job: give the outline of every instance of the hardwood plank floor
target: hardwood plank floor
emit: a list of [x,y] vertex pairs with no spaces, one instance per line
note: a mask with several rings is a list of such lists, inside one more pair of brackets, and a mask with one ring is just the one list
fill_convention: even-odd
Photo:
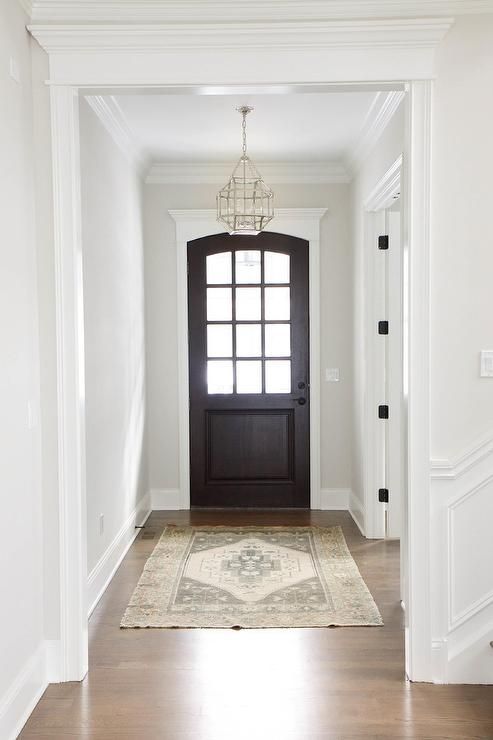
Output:
[[[36,738],[92,738],[103,740],[336,740],[391,738],[493,738],[493,687],[415,685],[404,680],[403,616],[399,601],[399,543],[363,539],[347,512],[277,511],[196,511],[188,512],[154,512],[125,559],[90,620],[90,671],[84,682],[49,686],[20,736],[24,740]],[[382,613],[385,627],[316,629],[219,630],[120,630],[118,624],[145,563],[166,523],[218,524],[341,525],[352,553]]]

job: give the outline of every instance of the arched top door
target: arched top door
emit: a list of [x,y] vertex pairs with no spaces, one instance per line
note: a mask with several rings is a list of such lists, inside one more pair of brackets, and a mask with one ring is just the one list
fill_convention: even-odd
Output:
[[191,446],[191,501],[196,506],[309,506],[309,423],[308,362],[309,352],[308,321],[308,242],[298,238],[267,232],[256,237],[217,235],[195,240],[188,243],[189,283],[189,347]]

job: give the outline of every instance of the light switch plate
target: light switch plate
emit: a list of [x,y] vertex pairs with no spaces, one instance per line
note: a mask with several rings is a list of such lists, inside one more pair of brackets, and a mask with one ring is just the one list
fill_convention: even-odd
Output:
[[325,378],[327,382],[339,382],[340,378],[340,373],[339,368],[326,368],[325,373]]
[[483,350],[480,354],[480,377],[493,377],[493,350]]

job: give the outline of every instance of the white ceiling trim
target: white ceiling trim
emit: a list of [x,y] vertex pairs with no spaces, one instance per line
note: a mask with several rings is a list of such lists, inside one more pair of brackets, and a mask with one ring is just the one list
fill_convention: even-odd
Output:
[[122,110],[113,96],[104,97],[97,95],[84,97],[114,141],[140,176],[144,177],[148,169],[148,163],[142,153],[137,144],[133,133]]
[[349,152],[345,162],[345,166],[350,176],[354,176],[358,172],[362,165],[376,145],[378,141],[402,102],[406,93],[402,91],[393,91],[388,93],[382,92],[377,93],[373,104],[370,109],[364,124],[357,143],[351,152]]
[[105,53],[130,52],[151,52],[181,50],[192,50],[237,51],[244,49],[292,50],[299,49],[384,49],[401,48],[422,50],[426,48],[432,49],[443,39],[453,22],[453,18],[421,18],[413,19],[335,21],[297,21],[237,23],[215,23],[95,24],[34,23],[28,28],[47,52],[82,52],[101,51]]
[[143,23],[151,21],[163,21],[168,22],[187,21],[191,18],[197,21],[305,20],[313,20],[381,18],[395,18],[485,13],[493,12],[491,0],[405,0],[317,0],[233,0],[158,0],[32,0],[32,19],[38,21],[112,22],[116,17],[121,22]]
[[[323,184],[346,183],[350,182],[350,176],[342,163],[336,162],[289,162],[267,163],[256,162],[257,167],[268,184]],[[145,180],[146,184],[208,184],[223,185],[229,180],[234,166],[233,162],[227,164],[223,163],[154,163],[150,168]]]

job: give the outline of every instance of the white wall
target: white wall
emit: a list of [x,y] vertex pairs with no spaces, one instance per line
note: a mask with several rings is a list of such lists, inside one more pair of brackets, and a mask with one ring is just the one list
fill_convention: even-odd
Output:
[[[179,488],[178,451],[177,363],[176,266],[175,223],[167,213],[168,209],[195,208],[214,208],[216,186],[146,185],[145,190],[145,256],[149,456],[149,488],[156,490],[174,490]],[[321,307],[322,425],[321,434],[322,456],[322,488],[349,488],[351,472],[352,354],[351,338],[352,308],[351,257],[348,232],[349,224],[348,185],[327,185],[283,186],[277,185],[275,189],[277,207],[326,207],[328,211],[321,224]],[[341,383],[324,383],[324,367],[341,367]]]
[[[33,157],[33,112],[31,86],[30,38],[25,29],[26,18],[15,0],[6,0],[0,5],[0,98],[2,102],[0,121],[0,203],[1,223],[0,258],[0,330],[1,342],[0,383],[0,487],[2,502],[2,532],[0,564],[1,602],[0,619],[0,737],[8,739],[20,729],[19,724],[44,687],[43,616],[43,569],[41,490],[40,397]],[[8,76],[10,60],[15,60],[18,77],[17,81]],[[29,420],[28,403],[32,411]]]
[[383,133],[377,144],[361,167],[351,184],[351,206],[353,258],[354,322],[353,336],[354,346],[354,417],[352,446],[353,450],[352,480],[353,508],[359,522],[364,526],[365,516],[364,503],[364,415],[366,362],[365,357],[365,316],[364,249],[365,245],[364,230],[364,204],[380,180],[403,152],[404,146],[405,107],[402,103]]
[[45,82],[49,77],[49,57],[33,39],[31,45],[33,100],[35,113],[34,128],[34,150],[36,217],[38,308],[41,398],[40,413],[42,433],[42,480],[43,502],[44,576],[43,586],[44,596],[44,615],[45,637],[50,640],[58,640],[60,625],[58,553],[59,549],[58,526],[58,441],[56,344],[55,277],[53,222],[50,91]]
[[[144,505],[142,500],[147,491],[147,455],[145,443],[145,354],[142,219],[142,185],[138,174],[117,146],[87,102],[82,98],[80,107],[82,227],[83,253],[86,389],[87,521],[89,575],[108,555],[108,550],[125,528],[134,533],[135,518]],[[104,515],[104,532],[100,531],[100,515]]]
[[433,297],[432,302],[432,456],[436,458],[455,458],[477,439],[485,435],[493,435],[493,379],[479,378],[479,350],[493,348],[493,327],[491,305],[493,262],[493,232],[491,222],[493,156],[492,124],[493,116],[493,18],[486,16],[460,19],[440,47],[436,62],[437,76],[434,93],[432,244]]
[[435,670],[439,680],[493,682],[493,652],[489,644],[493,637],[493,538],[491,532],[493,517],[493,378],[479,378],[479,353],[481,349],[493,349],[493,323],[491,306],[493,266],[493,231],[491,219],[493,156],[493,16],[459,19],[441,45],[436,56],[436,78],[434,89],[432,167],[431,278],[431,361],[432,540],[433,544],[432,605]]

